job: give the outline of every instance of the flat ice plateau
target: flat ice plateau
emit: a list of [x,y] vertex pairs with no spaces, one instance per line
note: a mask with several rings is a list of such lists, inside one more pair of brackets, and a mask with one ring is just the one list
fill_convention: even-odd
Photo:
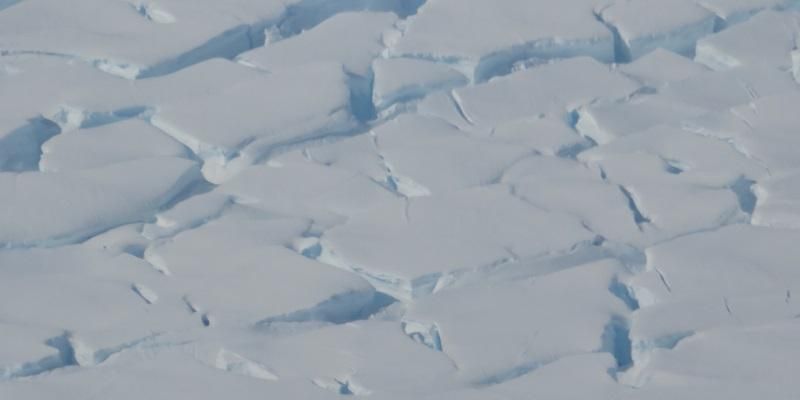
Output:
[[389,400],[800,400],[800,0],[0,0],[0,400],[337,399],[350,396]]

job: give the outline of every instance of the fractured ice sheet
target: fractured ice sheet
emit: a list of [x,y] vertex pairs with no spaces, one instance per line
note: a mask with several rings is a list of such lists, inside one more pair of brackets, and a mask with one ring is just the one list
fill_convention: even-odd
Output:
[[799,0],[69,0],[0,0],[0,399],[339,399],[345,396],[392,400],[795,399],[800,280],[796,267],[800,204],[798,113],[800,65]]

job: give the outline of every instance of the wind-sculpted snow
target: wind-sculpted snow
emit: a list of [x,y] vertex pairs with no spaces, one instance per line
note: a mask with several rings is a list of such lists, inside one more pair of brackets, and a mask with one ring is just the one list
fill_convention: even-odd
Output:
[[800,300],[800,0],[0,0],[0,399],[336,399],[347,396],[394,400],[663,399],[800,399],[797,379]]

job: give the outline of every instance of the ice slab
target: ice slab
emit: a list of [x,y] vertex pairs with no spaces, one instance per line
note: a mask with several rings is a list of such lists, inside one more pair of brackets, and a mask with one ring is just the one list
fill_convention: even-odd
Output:
[[[515,195],[536,206],[546,210],[568,213],[579,219],[586,228],[607,239],[620,243],[641,243],[642,236],[634,215],[629,208],[629,201],[623,189],[618,186],[602,181],[599,175],[574,161],[548,157],[535,157],[521,161],[513,166],[507,173],[503,180],[512,186]],[[547,186],[547,190],[540,189]]]
[[604,101],[580,108],[577,112],[577,122],[575,127],[582,135],[590,138],[600,144],[606,144],[625,137],[664,123],[677,122],[706,114],[708,110],[698,107],[681,103],[661,95],[648,95],[644,94],[619,101]]
[[798,168],[798,161],[794,149],[798,144],[798,137],[794,133],[799,122],[798,117],[793,111],[793,105],[800,101],[800,93],[790,88],[783,93],[758,99],[751,103],[732,108],[728,112],[713,114],[690,121],[686,124],[688,129],[701,134],[729,141],[740,153],[758,162],[773,174],[777,175]]
[[[287,384],[308,382],[335,396],[346,394],[358,396],[392,397],[397,396],[414,397],[451,390],[459,384],[456,366],[445,354],[428,348],[410,339],[403,331],[397,321],[370,320],[320,328],[291,335],[282,335],[265,340],[263,335],[248,333],[228,333],[224,336],[220,334],[217,340],[230,352],[238,354],[254,363],[266,366],[280,379],[276,382]],[[212,342],[201,347],[205,353],[213,356],[217,348]]]
[[441,120],[408,115],[404,115],[374,129],[377,150],[382,157],[389,171],[389,183],[395,187],[398,192],[408,197],[443,193],[444,192],[489,184],[498,181],[506,169],[521,158],[531,154],[530,150],[520,146],[500,143],[482,138],[474,138]]
[[[89,366],[102,363],[112,354],[132,344],[166,331],[185,329],[200,324],[185,311],[185,306],[178,295],[169,291],[161,275],[141,260],[126,254],[117,254],[85,246],[69,246],[56,249],[8,250],[0,252],[2,297],[3,307],[0,318],[7,323],[20,327],[37,327],[33,332],[42,331],[34,337],[43,344],[63,338],[64,344],[47,344],[62,352],[71,351],[73,360],[52,363],[50,370],[75,364]],[[133,288],[142,288],[161,296],[157,303],[149,304]],[[36,375],[49,370],[39,363],[39,367],[34,368],[24,375]],[[3,342],[3,348],[16,346],[14,342]],[[33,363],[41,359],[35,357],[24,361]]]
[[764,10],[773,9],[778,10],[790,8],[794,5],[796,6],[796,1],[792,0],[699,0],[699,4],[716,14],[719,18],[717,29],[719,30],[746,21],[753,16]]
[[618,67],[620,71],[639,81],[644,85],[657,88],[666,85],[671,82],[680,81],[701,73],[708,70],[706,67],[674,52],[662,48],[658,48],[628,64],[623,64]]
[[[367,212],[372,208],[383,204],[396,198],[394,194],[370,178],[355,171],[321,165],[305,160],[275,166],[255,166],[248,169],[235,178],[220,186],[217,192],[237,197],[241,203],[281,215],[291,215],[312,218],[319,224],[324,226],[357,214]],[[284,188],[279,191],[274,188]]]
[[660,90],[659,94],[674,102],[711,111],[723,111],[736,106],[746,105],[762,98],[797,90],[790,74],[771,67],[759,66],[745,66],[721,72],[706,72],[681,81],[675,82]]
[[[312,146],[276,157],[274,161],[284,165],[296,162],[298,155],[315,163],[344,170],[356,171],[376,182],[386,182],[388,173],[385,164],[377,150],[374,134],[363,134],[326,144],[325,146]],[[289,157],[293,160],[283,160]]]
[[0,205],[0,243],[10,247],[25,246],[54,245],[79,241],[113,227],[147,219],[199,178],[199,170],[196,163],[187,160],[172,158],[155,158],[125,162],[89,170],[46,173],[31,172],[20,174],[0,173]]
[[[736,224],[713,231],[686,236],[648,249],[648,272],[637,277],[633,284],[636,295],[642,304],[668,302],[677,299],[698,298],[719,300],[727,296],[745,295],[774,292],[785,296],[787,287],[796,286],[800,277],[789,261],[797,251],[793,245],[798,235],[791,230],[757,227],[741,224]],[[732,279],[718,279],[721,273]],[[731,246],[730,243],[747,243],[740,246]],[[719,253],[712,250],[725,248]],[[635,281],[641,281],[643,285],[637,285]],[[658,279],[650,278],[658,275]]]
[[541,210],[511,196],[506,187],[490,186],[410,200],[397,200],[355,216],[342,225],[325,232],[322,238],[323,260],[360,272],[382,291],[406,298],[415,297],[432,292],[441,274],[451,271],[480,269],[518,257],[528,257],[566,252],[573,248],[593,243],[595,236],[583,228],[577,220],[564,214]]
[[632,0],[634,1],[614,2],[599,12],[599,18],[611,26],[620,39],[617,50],[618,61],[632,61],[658,48],[662,48],[688,56],[694,55],[695,44],[699,39],[714,32],[716,15],[701,7],[693,0],[674,0],[667,3],[657,0]]
[[[366,78],[370,76],[370,67],[372,60],[378,56],[384,48],[383,41],[384,35],[393,28],[397,17],[391,13],[345,12],[331,17],[315,27],[303,33],[244,53],[237,57],[238,62],[270,71],[295,68],[301,65],[322,62],[334,62],[343,65],[346,71],[355,75]],[[316,51],[308,51],[311,47]]]
[[797,229],[800,225],[800,187],[800,174],[792,173],[781,176],[775,176],[760,182],[753,189],[758,201],[753,216],[753,223],[757,225]]
[[792,64],[790,53],[795,48],[798,35],[800,35],[800,13],[781,13],[770,11],[763,11],[745,22],[708,37],[698,42],[695,60],[716,70],[723,70],[743,65],[763,65],[785,70],[791,68]]
[[580,57],[551,63],[522,71],[479,85],[455,90],[453,97],[462,114],[468,122],[488,131],[499,123],[537,115],[548,115],[566,120],[570,111],[601,98],[613,99],[626,97],[637,89],[639,85],[608,67],[590,58]]
[[194,196],[179,203],[173,207],[157,214],[154,222],[147,223],[141,229],[141,235],[148,239],[158,239],[173,236],[185,230],[192,229],[221,216],[227,210],[236,203],[230,196],[214,192]]
[[[716,186],[712,186],[707,182],[684,181],[660,156],[643,153],[631,153],[599,161],[597,165],[608,181],[619,185],[629,200],[629,206],[641,230],[654,241],[661,241],[689,233],[716,228],[726,224],[746,222],[752,209],[751,198],[746,196],[746,182],[739,179]],[[676,209],[675,204],[691,204],[692,207]]]
[[144,102],[138,100],[137,88],[123,80],[99,71],[84,63],[76,62],[56,57],[47,57],[29,54],[26,55],[6,55],[0,58],[0,70],[12,71],[14,73],[0,74],[0,84],[4,88],[0,93],[0,100],[6,107],[0,121],[13,118],[13,126],[6,126],[4,122],[1,129],[5,135],[7,128],[16,128],[29,119],[39,117],[51,119],[55,123],[62,123],[71,120],[73,128],[79,126],[86,116],[84,112],[96,112],[112,118],[115,111],[124,114],[138,114]]
[[396,58],[384,59],[374,60],[372,67],[375,75],[373,101],[377,109],[384,109],[396,103],[412,100],[423,97],[432,91],[447,90],[466,84],[468,79],[455,69],[445,65],[425,60],[406,58]]
[[558,119],[542,117],[529,117],[510,121],[497,125],[489,134],[492,140],[526,147],[541,155],[571,157],[585,149],[592,147],[592,143],[577,132],[565,122]]
[[403,35],[390,50],[390,54],[463,64],[472,75],[472,79],[479,82],[485,81],[492,77],[510,72],[514,63],[533,58],[553,59],[580,56],[591,56],[603,62],[612,62],[614,58],[614,39],[610,31],[593,16],[593,8],[597,2],[590,0],[573,1],[554,7],[546,1],[539,0],[522,2],[505,0],[488,3],[477,1],[439,0],[426,3],[415,17],[409,19]]
[[[207,162],[203,172],[212,182],[227,179],[226,171],[232,159],[241,158],[230,167],[236,172],[249,163],[255,162],[277,147],[354,129],[357,123],[351,112],[350,95],[347,79],[339,64],[313,64],[272,74],[264,73],[247,73],[251,79],[242,79],[229,86],[219,86],[209,95],[182,98],[160,104],[158,111],[152,118],[153,124],[186,145]],[[307,96],[306,87],[316,87],[314,96]],[[244,65],[237,68],[247,69]]]
[[166,157],[189,158],[191,153],[187,148],[141,119],[131,119],[87,129],[83,129],[59,135],[46,142],[42,146],[42,156],[38,166],[41,171],[58,171],[90,169],[116,163],[146,158]]
[[[336,399],[339,395],[324,391],[309,382],[272,382],[237,373],[234,365],[229,372],[221,362],[219,367],[207,365],[196,358],[190,346],[167,342],[157,344],[155,350],[146,348],[142,350],[126,352],[116,357],[113,365],[54,374],[50,374],[47,379],[19,380],[0,383],[0,394],[17,399],[51,398],[55,396],[64,396],[72,398],[87,398],[94,395],[100,390],[104,396],[122,400],[134,400],[143,397],[158,400],[164,400],[185,397],[206,400],[225,398],[233,400],[256,400],[265,396],[277,398],[300,398],[314,400],[327,400]],[[103,382],[102,386],[98,388],[98,382]],[[142,385],[143,380],[149,384]]]
[[60,1],[44,0],[32,0],[23,2],[0,13],[0,48],[6,52],[39,54],[75,58],[92,64],[103,71],[127,78],[154,76],[170,73],[197,62],[216,57],[232,57],[250,48],[252,37],[258,35],[258,28],[276,22],[286,10],[286,2],[276,1],[259,2],[248,0],[240,0],[223,5],[210,1],[199,3],[182,0],[165,0],[158,3],[135,4],[126,2],[111,2],[99,0],[82,0],[68,4]]
[[[568,355],[602,351],[613,352],[613,339],[604,334],[613,319],[626,313],[625,305],[607,290],[613,275],[621,271],[621,266],[613,261],[600,261],[528,280],[510,283],[482,284],[447,290],[419,300],[410,306],[405,318],[412,320],[435,322],[441,336],[442,349],[456,364],[463,378],[478,385],[494,385],[520,376]],[[518,309],[505,307],[500,304],[524,305],[524,317],[520,317]]]
[[[184,292],[194,307],[213,317],[216,323],[230,325],[258,325],[266,329],[274,322],[345,322],[354,318],[371,305],[375,296],[374,289],[366,281],[351,273],[307,259],[287,248],[293,240],[302,236],[309,226],[309,222],[301,219],[270,218],[254,211],[229,214],[195,229],[182,232],[170,240],[150,246],[145,253],[145,258],[168,274],[180,292]],[[298,290],[298,288],[313,288],[313,290]]]
[[633,153],[649,154],[662,160],[662,171],[684,182],[704,185],[725,186],[741,177],[753,181],[759,180],[767,176],[767,170],[756,161],[745,156],[731,144],[717,138],[701,135],[676,126],[659,125],[638,133],[624,137],[598,147],[590,149],[578,155],[578,159],[585,162],[602,164],[602,160],[624,157]]
[[[661,396],[694,399],[712,398],[747,399],[755,396],[784,397],[795,397],[800,391],[790,375],[797,361],[794,347],[790,345],[797,334],[798,325],[792,321],[783,321],[756,327],[745,327],[712,331],[683,340],[675,349],[654,353],[649,368],[638,376],[638,383],[643,386],[636,392],[636,396]],[[772,365],[780,365],[785,368],[764,368]]]
[[[544,397],[557,400],[574,400],[596,396],[604,398],[622,398],[622,394],[634,391],[617,382],[609,371],[617,369],[616,361],[609,353],[592,353],[564,357],[540,367],[530,373],[513,380],[492,386],[484,390],[487,394],[495,394],[499,399],[510,398],[515,399],[529,396]],[[577,381],[581,381],[580,386],[573,383]]]

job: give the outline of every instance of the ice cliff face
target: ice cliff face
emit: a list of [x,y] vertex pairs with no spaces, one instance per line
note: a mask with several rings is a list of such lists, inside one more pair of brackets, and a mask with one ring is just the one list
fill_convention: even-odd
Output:
[[794,0],[233,0],[0,0],[0,399],[333,399],[349,395],[386,399],[800,399],[800,368],[800,112],[800,2]]

